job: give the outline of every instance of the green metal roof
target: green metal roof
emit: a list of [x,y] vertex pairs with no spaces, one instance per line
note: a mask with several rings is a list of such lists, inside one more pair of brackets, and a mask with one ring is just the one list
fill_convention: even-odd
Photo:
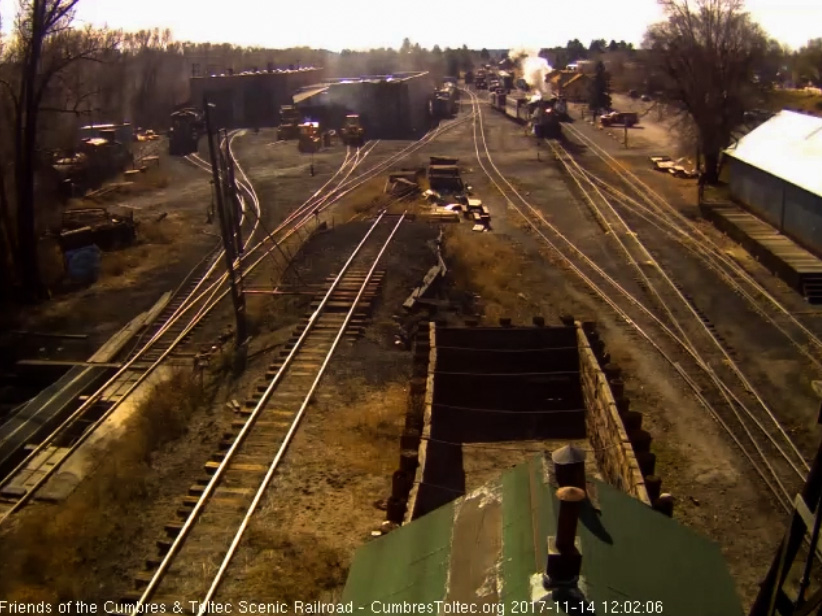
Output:
[[[419,519],[363,546],[356,554],[341,601],[354,603],[355,614],[391,613],[386,609],[403,603],[432,605],[436,601],[501,603],[505,614],[511,614],[514,602],[531,601],[531,578],[544,570],[548,536],[555,533],[558,508],[553,487],[548,485],[541,456],[504,474],[500,479]],[[667,616],[742,616],[742,608],[732,580],[717,545],[606,483],[593,481],[594,497],[598,510],[587,504],[581,516],[578,531],[583,559],[581,587],[599,615],[619,612],[613,608],[630,601],[635,613],[658,613]],[[638,611],[637,607],[652,608],[657,611]],[[553,609],[552,614],[563,614],[562,610]]]

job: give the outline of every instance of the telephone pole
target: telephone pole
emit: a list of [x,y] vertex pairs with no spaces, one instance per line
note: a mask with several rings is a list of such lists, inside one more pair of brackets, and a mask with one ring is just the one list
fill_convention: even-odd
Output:
[[[822,613],[822,589],[817,590],[812,596],[806,598],[805,594],[808,588],[812,562],[819,557],[818,541],[822,511],[822,443],[812,463],[804,486],[794,500],[789,527],[760,586],[760,590],[748,616],[808,616]],[[801,559],[800,550],[808,537],[810,534],[810,544],[805,560],[798,593],[791,592],[788,581],[790,571]],[[820,417],[818,423],[822,424],[822,408],[820,408]]]
[[[212,128],[210,110],[211,106],[206,95],[203,99],[210,157],[217,204],[217,209],[224,249],[227,272],[235,315],[236,322],[235,357],[234,373],[239,373],[244,367],[247,336],[245,301],[240,287],[242,280],[237,275],[234,265],[238,258],[235,241],[233,237],[230,213],[226,211],[224,200],[225,192],[225,184],[221,181],[217,149],[214,142],[214,134]],[[224,173],[223,178],[227,179]]]
[[[235,252],[240,257],[243,253],[243,246],[241,228],[242,211],[240,199],[236,184],[234,161],[231,155],[228,135],[228,131],[224,129],[224,134],[225,152],[222,160],[224,168],[223,174],[226,179],[226,198],[230,206],[227,211],[230,218],[230,226],[232,230],[232,238],[235,244]],[[242,272],[240,272],[240,278],[242,278]]]

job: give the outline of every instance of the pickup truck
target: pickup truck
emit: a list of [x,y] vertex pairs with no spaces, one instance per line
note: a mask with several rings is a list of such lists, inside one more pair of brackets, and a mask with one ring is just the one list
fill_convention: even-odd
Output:
[[602,126],[621,125],[625,125],[629,127],[633,126],[639,123],[639,119],[637,114],[632,112],[622,112],[614,111],[600,116],[600,122]]

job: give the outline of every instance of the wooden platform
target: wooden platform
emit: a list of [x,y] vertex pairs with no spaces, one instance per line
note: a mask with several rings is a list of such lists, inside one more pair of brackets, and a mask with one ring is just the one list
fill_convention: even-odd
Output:
[[718,228],[741,245],[772,272],[805,297],[808,302],[814,304],[822,304],[822,260],[814,255],[780,232],[775,228],[739,206],[726,202],[704,204],[700,206],[701,213]]

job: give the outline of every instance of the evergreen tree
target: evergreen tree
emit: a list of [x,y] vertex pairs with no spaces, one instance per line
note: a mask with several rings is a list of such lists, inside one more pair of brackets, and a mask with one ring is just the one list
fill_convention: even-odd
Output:
[[567,53],[570,60],[574,62],[578,60],[587,58],[587,50],[583,44],[577,39],[569,40],[566,46]]
[[610,109],[611,105],[610,88],[610,77],[606,70],[602,61],[598,61],[595,68],[595,74],[591,86],[589,102],[589,108],[595,115],[603,110]]

